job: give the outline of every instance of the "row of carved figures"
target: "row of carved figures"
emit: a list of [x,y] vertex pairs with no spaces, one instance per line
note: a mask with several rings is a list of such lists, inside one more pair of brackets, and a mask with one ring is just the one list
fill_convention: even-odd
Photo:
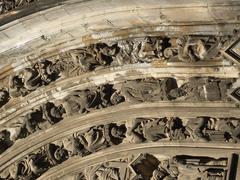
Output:
[[[227,91],[232,85],[235,79],[224,79],[194,78],[178,87],[176,79],[170,78],[166,78],[161,80],[151,79],[146,79],[126,81],[124,83],[115,85],[107,84],[101,86],[89,88],[84,90],[80,90],[74,91],[69,94],[56,105],[52,102],[48,102],[39,107],[29,112],[24,116],[19,118],[19,120],[13,124],[6,127],[9,131],[3,131],[2,134],[9,135],[11,141],[14,141],[20,137],[25,137],[21,134],[30,134],[39,129],[47,129],[46,121],[48,125],[54,124],[59,121],[54,120],[54,117],[62,119],[65,112],[67,117],[76,114],[85,114],[97,109],[105,108],[117,105],[124,102],[134,103],[168,101],[188,101],[192,102],[211,101],[230,101],[227,97]],[[46,114],[50,114],[47,118]]]
[[40,61],[10,77],[9,84],[5,89],[8,90],[11,97],[25,96],[36,89],[41,86],[45,86],[63,76],[75,76],[82,73],[105,67],[136,63],[150,63],[156,60],[180,61],[189,62],[195,62],[201,60],[206,60],[217,59],[221,57],[220,50],[226,42],[227,37],[199,36],[185,36],[179,38],[157,37],[149,37],[130,40],[125,40],[112,43],[102,43],[94,44],[84,48],[76,49],[65,52],[56,57],[54,60],[47,60],[45,59]]
[[[5,179],[34,178],[38,177],[50,168],[65,161],[73,156],[77,155],[82,157],[107,148],[121,144],[163,141],[177,141],[216,142],[228,142],[237,143],[240,139],[240,123],[239,119],[230,118],[226,119],[206,117],[188,118],[181,119],[176,117],[165,118],[137,118],[132,121],[117,124],[113,123],[103,125],[93,126],[88,129],[73,133],[73,134],[60,140],[51,143],[37,150],[13,164],[1,174],[1,177]],[[1,143],[5,142],[3,137],[3,139]],[[24,168],[21,171],[20,168]]]
[[[85,90],[75,91],[70,95],[70,99],[65,101],[80,101],[81,106],[88,106],[90,107],[102,100],[105,102],[102,102],[101,106],[107,106],[108,102],[107,101],[111,101],[112,104],[116,104],[125,100],[133,102],[142,102],[165,101],[179,100],[196,101],[229,101],[230,99],[227,94],[227,91],[231,89],[232,85],[235,83],[236,79],[232,78],[227,79],[213,78],[202,78],[194,77],[196,78],[185,79],[184,81],[171,78],[164,78],[159,80],[152,78],[132,80],[126,81],[122,83],[114,85],[102,85],[101,87],[91,88]],[[30,91],[27,89],[20,82],[19,86],[11,86],[15,88],[10,89],[10,95],[16,95],[25,94]],[[0,107],[6,104],[10,100],[9,92],[4,88],[0,90]],[[100,96],[109,96],[109,92],[111,95],[108,100],[103,100],[105,98]]]
[[185,180],[189,179],[194,180],[224,180],[228,171],[228,158],[218,158],[218,159],[206,156],[199,156],[177,155],[171,158],[162,156],[162,158],[158,158],[151,154],[141,154],[136,157],[132,157],[103,163],[86,168],[80,173],[73,175],[69,175],[69,177],[75,177],[76,179],[91,180],[151,180]]
[[76,179],[91,180],[178,180],[185,180],[189,179],[194,180],[224,180],[228,171],[228,158],[218,158],[218,159],[206,156],[199,156],[177,155],[171,158],[162,156],[162,158],[158,158],[151,154],[140,154],[136,157],[124,158],[120,160],[116,160],[103,163],[95,165],[91,167],[86,168],[80,173],[72,175],[69,175],[69,177],[75,177]]

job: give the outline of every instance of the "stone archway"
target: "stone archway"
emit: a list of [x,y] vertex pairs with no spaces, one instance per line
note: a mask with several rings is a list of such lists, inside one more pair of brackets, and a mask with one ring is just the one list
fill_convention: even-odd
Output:
[[0,123],[0,179],[63,179],[110,180],[147,179],[151,180],[166,179],[237,179],[240,175],[238,162],[239,156],[240,121],[239,106],[240,96],[239,65],[240,61],[239,44],[239,13],[240,3],[236,1],[209,0],[205,1],[168,1],[160,0],[143,1],[69,0],[14,1],[6,0],[0,3]]

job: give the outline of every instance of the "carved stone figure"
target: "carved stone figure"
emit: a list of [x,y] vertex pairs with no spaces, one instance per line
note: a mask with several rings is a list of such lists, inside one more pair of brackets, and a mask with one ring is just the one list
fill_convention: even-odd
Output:
[[21,180],[26,179],[35,179],[39,176],[44,172],[46,171],[48,165],[47,163],[44,155],[40,153],[35,153],[37,154],[31,154],[26,157],[20,161],[12,165],[9,169],[9,177],[6,179],[12,179],[16,180],[21,179]]
[[79,134],[78,137],[81,143],[82,145],[83,143],[84,148],[90,152],[94,152],[105,148],[107,147],[107,143],[105,134],[103,128],[103,127],[98,126],[100,127],[94,127],[89,130],[83,134]]
[[205,136],[206,136],[212,141],[219,141],[236,142],[234,143],[239,142],[240,128],[239,122],[238,120],[230,119],[219,119],[209,118],[208,121],[207,125],[203,132],[204,132]]
[[138,61],[149,62],[150,62],[155,58],[159,57],[162,49],[162,45],[161,45],[163,41],[162,39],[153,38],[149,37],[146,37],[138,46],[139,50],[138,51]]
[[211,38],[203,38],[192,36],[185,36],[178,39],[178,59],[184,62],[196,62],[200,60],[210,59],[217,56],[219,49],[221,45],[220,40],[219,38],[215,40]]
[[25,138],[31,134],[39,130],[47,129],[48,128],[52,125],[59,122],[59,121],[63,119],[63,113],[65,113],[65,109],[61,106],[63,105],[56,106],[52,103],[50,102],[45,103],[47,104],[43,104],[40,108],[32,110],[32,111],[28,113],[24,116],[20,118],[17,122],[13,123],[7,127],[1,132],[5,132],[1,139],[0,144],[2,144],[2,150],[0,152],[4,151],[8,148],[19,139]]
[[94,50],[96,54],[96,58],[101,65],[107,66],[111,64],[114,60],[119,50],[119,48],[117,44],[110,45],[110,46],[104,43],[99,43],[94,45]]
[[61,66],[60,68],[58,64],[52,62],[45,59],[41,61],[36,63],[33,67],[38,73],[41,79],[41,85],[46,85],[53,81],[54,81],[58,78],[61,71]]
[[126,81],[122,86],[121,91],[126,100],[132,102],[151,102],[163,100],[167,100],[169,99],[168,94],[170,90],[175,88],[177,87],[175,79],[169,78],[167,78],[163,80],[144,80]]
[[9,86],[9,92],[12,97],[25,96],[28,94],[28,90],[24,87],[24,83],[22,75],[18,74],[20,75],[17,75],[10,77]]
[[97,66],[101,65],[96,58],[95,58],[93,53],[94,53],[92,49],[90,52],[90,47],[88,51],[88,49],[79,49],[73,50],[69,52],[72,58],[75,63],[80,65],[81,70],[85,72],[88,71],[94,70],[96,67]]
[[124,101],[124,98],[117,92],[113,88],[111,85],[105,85],[98,87],[94,87],[90,89],[82,90],[73,92],[65,98],[65,104],[66,112],[69,114],[82,113],[86,113],[90,111],[92,109],[96,109],[103,108],[108,106],[115,105]]
[[110,167],[104,168],[105,167],[101,167],[95,172],[95,176],[96,175],[98,180],[120,180],[119,173],[117,170],[118,169],[112,168],[108,168]]
[[64,150],[65,148],[68,152],[69,156],[80,155],[78,156],[83,156],[87,154],[88,153],[86,149],[84,148],[83,144],[81,144],[77,136],[76,138],[72,136],[70,137],[66,138],[63,140],[63,144]]
[[138,118],[134,120],[132,125],[128,130],[128,134],[132,140],[129,140],[136,143],[146,141],[144,140],[151,141],[156,141],[165,138],[169,137],[168,136],[169,129],[167,123],[167,119],[159,119],[157,120],[155,119]]
[[213,79],[207,78],[209,79],[201,78],[191,78],[191,79],[180,87],[170,90],[169,95],[171,98],[176,99],[182,99],[192,101],[219,101],[221,100],[226,101],[226,97],[227,89],[229,89],[234,81],[234,79]]
[[13,143],[10,138],[10,133],[6,130],[4,130],[0,132],[0,154],[2,153],[12,145]]
[[66,104],[66,109],[69,114],[80,113],[84,113],[89,112],[91,108],[96,108],[102,105],[102,101],[101,96],[99,91],[84,90],[82,91],[76,91],[72,93],[67,97],[65,99],[67,106]]
[[8,102],[10,98],[9,96],[9,92],[4,88],[0,89],[0,108]]
[[85,171],[85,175],[87,180],[123,180],[121,179],[120,178],[120,173],[118,168],[116,167],[107,166],[104,164],[100,165],[97,165],[94,167],[87,168]]
[[48,103],[42,105],[43,117],[46,120],[51,124],[55,124],[56,123],[63,119],[63,117],[62,117],[65,112],[66,114],[65,108],[64,110],[63,105],[55,106],[54,103],[50,102],[46,102]]
[[193,140],[208,141],[208,138],[205,136],[203,132],[204,128],[206,128],[207,124],[207,120],[203,117],[198,117],[200,118],[192,118],[188,120],[186,127],[186,129],[192,138]]
[[104,131],[106,139],[109,145],[117,145],[121,143],[126,136],[125,135],[125,134],[127,130],[124,124],[123,124],[119,126],[116,124],[106,124],[108,125],[104,125]]
[[39,123],[44,121],[42,115],[42,111],[38,110],[34,110],[36,111],[33,111],[29,113],[24,116],[24,126],[22,126],[26,129],[27,133],[30,133],[31,134],[38,130],[39,130],[38,123],[39,125]]
[[48,162],[53,166],[54,166],[61,163],[62,162],[69,158],[68,153],[68,151],[62,147],[60,147],[54,144],[49,144],[45,146],[47,155],[48,159]]
[[57,65],[47,60],[42,60],[42,61],[35,63],[32,67],[28,67],[26,68],[22,71],[10,78],[9,86],[10,90],[10,94],[14,97],[20,96],[24,96],[40,87],[40,86],[49,84],[50,82],[55,81],[58,77],[59,79],[60,70]]
[[177,118],[171,118],[169,124],[169,134],[170,140],[184,140],[186,139],[190,136],[189,131],[188,133],[185,127],[184,127],[182,122],[181,119]]

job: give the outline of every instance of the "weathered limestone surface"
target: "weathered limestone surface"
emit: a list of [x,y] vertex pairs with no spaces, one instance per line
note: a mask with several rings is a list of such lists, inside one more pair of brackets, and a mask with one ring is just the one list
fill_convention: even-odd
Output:
[[240,50],[240,0],[234,0],[109,0],[0,0],[0,180],[34,179],[129,180],[191,179],[238,180],[240,176],[240,165],[239,161],[240,149]]

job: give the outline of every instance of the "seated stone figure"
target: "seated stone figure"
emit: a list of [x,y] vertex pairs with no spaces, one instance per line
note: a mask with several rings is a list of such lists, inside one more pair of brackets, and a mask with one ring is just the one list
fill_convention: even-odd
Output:
[[195,36],[184,36],[178,39],[178,59],[184,62],[196,62],[200,60],[210,59],[217,56],[221,43],[220,45],[220,40],[218,39],[212,42],[207,41],[209,40],[203,40],[205,39]]
[[117,92],[111,85],[106,84],[106,85],[101,86],[97,87],[93,87],[85,90],[81,90],[75,91],[70,94],[64,98],[64,106],[66,110],[67,114],[72,115],[70,114],[81,113],[87,113],[92,110],[94,109],[98,109],[106,107],[120,103],[124,101],[124,97]]
[[25,127],[27,131],[27,133],[30,133],[31,134],[38,130],[38,123],[43,121],[42,116],[42,112],[37,110],[35,111],[34,111],[30,113],[29,113],[24,117],[24,121]]
[[97,108],[101,103],[101,96],[99,92],[97,91],[86,90],[83,90],[79,91],[75,91],[65,98],[65,107],[68,114],[81,113],[86,113],[90,111],[90,109],[95,108]]
[[19,74],[19,75],[12,76],[10,77],[9,86],[9,92],[12,97],[25,96],[30,92],[24,87],[24,81],[22,75],[23,74]]
[[41,75],[37,69],[33,68],[25,68],[23,72],[24,82],[24,86],[27,90],[32,91],[36,90],[36,89],[42,85]]
[[100,43],[88,47],[88,48],[83,49],[79,49],[71,50],[69,53],[74,63],[80,65],[80,68],[85,72],[93,70],[97,68],[106,66],[110,65],[113,60],[113,56],[115,56],[117,49],[116,50],[117,46],[115,45],[114,45],[110,47],[106,44],[102,43]]
[[168,134],[169,130],[167,123],[167,119],[152,119],[142,118],[138,118],[133,121],[132,126],[129,127],[127,133],[129,137],[128,138],[131,142],[136,143],[142,142],[145,141],[153,141],[151,142],[157,141],[161,139],[168,138]]
[[95,44],[93,48],[96,54],[96,58],[100,64],[100,65],[104,66],[108,66],[111,65],[114,60],[116,56],[119,51],[119,48],[117,44],[113,44],[109,46],[108,44],[102,43],[97,43],[99,44]]
[[95,173],[96,179],[99,180],[120,180],[120,177],[118,169],[109,167],[100,167]]
[[193,118],[189,119],[186,126],[186,130],[190,136],[193,140],[198,140],[203,141],[205,142],[209,140],[205,134],[204,134],[203,130],[206,128],[207,124],[207,119],[203,117],[199,117],[197,118]]
[[69,155],[68,156],[68,151],[62,147],[59,146],[54,144],[49,144],[45,146],[47,157],[48,162],[52,165],[53,165],[53,166],[61,163],[67,159],[68,159]]
[[151,62],[153,59],[154,58],[158,58],[160,55],[162,48],[163,48],[162,45],[163,40],[161,39],[149,37],[147,37],[141,42],[140,47],[138,53],[139,61],[147,62]]
[[117,124],[106,124],[108,125],[104,125],[104,131],[106,139],[106,141],[107,141],[109,145],[117,145],[121,143],[125,137],[125,134],[127,129],[126,129],[125,125],[122,125],[124,124],[118,126]]
[[84,147],[83,144],[82,145],[78,138],[78,134],[76,134],[76,137],[71,136],[71,137],[66,138],[63,140],[63,144],[64,150],[65,148],[68,152],[69,156],[80,155],[78,156],[83,156],[89,153],[87,151]]
[[105,148],[107,147],[107,142],[105,134],[103,127],[94,127],[92,128],[83,134],[79,134],[77,138],[78,138],[80,142],[84,147],[87,150],[92,153]]
[[63,105],[61,105],[55,106],[54,103],[50,102],[46,102],[48,103],[42,105],[43,117],[46,120],[51,124],[54,124],[58,122],[63,119],[63,114],[66,113],[65,108],[64,110]]
[[184,140],[186,139],[190,136],[189,131],[188,133],[186,129],[183,125],[183,123],[181,119],[175,118],[171,118],[169,124],[169,135],[171,140]]
[[12,165],[9,169],[9,173],[8,178],[11,179],[17,180],[22,179],[35,179],[42,173],[47,170],[47,163],[43,154],[39,153],[34,154],[34,153],[29,155],[20,161]]
[[10,78],[9,86],[10,88],[10,93],[13,97],[20,96],[24,96],[28,94],[30,92],[35,90],[39,87],[43,85],[46,85],[55,80],[59,77],[60,71],[56,64],[55,64],[50,61],[46,60],[42,60],[42,61],[36,63],[31,67],[26,68],[19,73]]

